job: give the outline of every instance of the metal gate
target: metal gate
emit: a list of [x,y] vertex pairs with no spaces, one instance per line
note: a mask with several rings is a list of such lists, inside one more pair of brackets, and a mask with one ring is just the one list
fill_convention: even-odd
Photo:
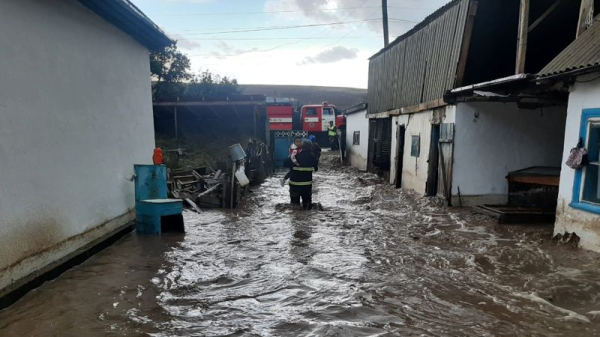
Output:
[[305,138],[309,135],[306,131],[273,131],[273,150],[275,165],[278,167],[282,167],[285,159],[289,157],[289,148],[292,143],[295,136],[299,136]]
[[391,118],[380,119],[370,120],[369,129],[369,171],[373,173],[382,174],[389,173],[391,166],[391,154],[392,132],[392,127]]

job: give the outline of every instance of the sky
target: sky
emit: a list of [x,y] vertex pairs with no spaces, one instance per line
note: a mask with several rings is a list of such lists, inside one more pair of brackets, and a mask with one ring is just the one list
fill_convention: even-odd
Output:
[[[130,0],[172,38],[178,41],[178,48],[190,57],[194,73],[208,70],[219,75],[237,79],[240,84],[287,84],[367,88],[368,58],[383,47],[382,18],[381,0]],[[438,8],[444,5],[449,0],[388,0],[390,41],[403,34]]]

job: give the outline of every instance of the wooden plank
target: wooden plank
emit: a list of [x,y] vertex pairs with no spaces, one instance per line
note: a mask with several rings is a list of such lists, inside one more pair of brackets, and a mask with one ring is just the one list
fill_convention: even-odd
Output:
[[529,26],[528,31],[529,32],[533,31],[542,21],[556,9],[561,2],[561,0],[557,0],[537,19]]
[[559,186],[560,177],[552,176],[510,176],[508,179],[509,182],[521,183],[538,185],[549,186]]
[[400,109],[400,114],[407,114],[416,113],[425,110],[429,110],[434,108],[446,106],[448,104],[443,101],[443,99],[437,99],[431,101],[416,105]]
[[593,23],[594,0],[581,0],[581,4],[579,17],[578,22],[576,37],[579,37],[583,32],[589,28],[588,23],[590,15]]
[[475,19],[477,14],[478,6],[478,1],[475,0],[470,3],[469,14],[466,23],[461,45],[461,50],[459,58],[459,64],[458,66],[456,80],[453,87],[460,87],[463,85],[466,69],[469,51],[471,43]]
[[517,49],[516,68],[515,73],[520,74],[525,72],[525,67],[527,48],[528,37],[530,0],[521,0],[519,19],[519,24],[517,44]]

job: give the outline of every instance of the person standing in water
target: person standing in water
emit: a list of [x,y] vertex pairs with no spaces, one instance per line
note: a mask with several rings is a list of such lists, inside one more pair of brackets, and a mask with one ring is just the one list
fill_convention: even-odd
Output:
[[303,151],[296,155],[298,166],[292,164],[290,165],[291,161],[287,162],[291,169],[290,182],[290,194],[291,204],[296,205],[302,205],[303,209],[308,210],[312,209],[312,174],[318,170],[318,162],[312,152],[312,142],[304,142],[302,145]]
[[[295,138],[294,136],[294,142],[290,145],[289,152],[289,157],[285,160],[290,160],[292,163],[292,165],[298,166],[298,163],[296,159],[297,154],[301,153],[302,151],[302,139],[300,136],[296,136]],[[285,185],[285,181],[290,178],[290,176],[292,171],[290,168],[290,171],[284,176],[285,177],[280,179],[280,184],[282,187]],[[288,167],[287,166],[284,161],[284,166]]]

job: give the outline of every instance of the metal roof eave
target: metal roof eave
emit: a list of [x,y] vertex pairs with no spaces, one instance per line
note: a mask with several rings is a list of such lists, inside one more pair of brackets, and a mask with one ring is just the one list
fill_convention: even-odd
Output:
[[165,34],[159,27],[134,5],[128,0],[77,0],[82,4],[124,32],[131,36],[140,43],[151,50],[157,50],[173,44],[175,42]]
[[454,96],[460,96],[466,93],[474,91],[480,89],[492,87],[500,85],[511,84],[528,80],[535,78],[530,74],[523,73],[493,80],[453,89],[447,92],[447,95]]

